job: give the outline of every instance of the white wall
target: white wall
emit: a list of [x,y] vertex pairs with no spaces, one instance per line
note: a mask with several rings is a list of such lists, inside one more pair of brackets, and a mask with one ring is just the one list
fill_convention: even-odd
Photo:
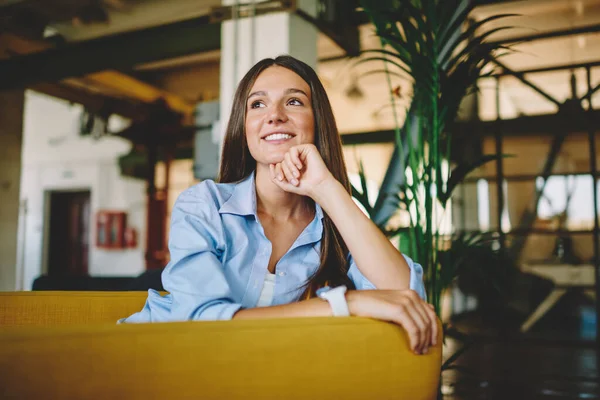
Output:
[[[44,232],[47,228],[45,212],[45,193],[49,190],[61,190],[82,189],[91,191],[91,229],[89,240],[89,273],[93,276],[130,276],[140,274],[144,269],[144,257],[146,218],[146,186],[144,181],[119,176],[118,157],[129,152],[132,144],[118,137],[105,137],[98,140],[79,136],[79,119],[82,107],[31,91],[26,91],[23,136],[23,168],[21,178],[21,204],[18,240],[17,289],[31,290],[32,281],[46,270],[44,242]],[[122,250],[108,250],[96,248],[94,231],[96,211],[102,209],[120,210],[128,213],[128,225],[138,229],[138,248]],[[111,131],[123,128],[123,121],[111,120]]]

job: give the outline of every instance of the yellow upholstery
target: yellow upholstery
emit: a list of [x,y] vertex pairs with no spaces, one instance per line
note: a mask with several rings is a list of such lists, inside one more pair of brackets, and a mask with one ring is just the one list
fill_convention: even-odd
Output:
[[20,326],[25,325],[48,326],[80,324],[112,322],[141,310],[147,297],[147,292],[87,292],[65,291],[40,291],[38,292],[0,292],[0,326]]
[[[428,355],[416,356],[409,351],[405,332],[395,325],[363,318],[311,318],[115,325],[115,320],[141,308],[145,298],[145,293],[29,293],[0,294],[0,316],[3,326],[0,330],[0,398],[37,399],[150,399],[157,398],[180,399],[191,398],[214,399],[399,399],[422,400],[435,398],[441,366],[441,344],[431,349]],[[42,325],[63,325],[59,326],[34,326],[35,317],[44,321]],[[30,316],[4,314],[28,312]],[[68,312],[62,313],[54,307],[64,307]],[[95,324],[66,326],[78,322]]]

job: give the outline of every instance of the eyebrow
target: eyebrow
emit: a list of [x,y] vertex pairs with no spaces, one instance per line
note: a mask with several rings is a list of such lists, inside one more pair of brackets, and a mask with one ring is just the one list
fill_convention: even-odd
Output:
[[[286,89],[284,93],[287,94],[298,93],[302,94],[308,98],[308,96],[303,90],[295,88],[288,88],[290,89]],[[255,96],[266,96],[268,92],[264,91],[258,91],[251,93],[248,97],[248,99]]]

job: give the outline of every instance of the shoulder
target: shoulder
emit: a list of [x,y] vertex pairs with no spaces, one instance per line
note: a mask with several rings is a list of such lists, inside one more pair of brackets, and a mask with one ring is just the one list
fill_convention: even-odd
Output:
[[181,229],[185,232],[189,232],[190,227],[195,232],[203,232],[208,237],[212,237],[216,242],[221,240],[224,228],[222,219],[219,211],[223,203],[227,201],[233,191],[235,184],[218,184],[211,180],[206,180],[183,191],[178,197],[174,205],[171,215],[171,237],[178,237]]
[[202,204],[206,207],[218,210],[232,195],[237,183],[217,183],[212,180],[205,180],[187,189],[180,194],[176,200],[175,207],[185,207],[189,204]]

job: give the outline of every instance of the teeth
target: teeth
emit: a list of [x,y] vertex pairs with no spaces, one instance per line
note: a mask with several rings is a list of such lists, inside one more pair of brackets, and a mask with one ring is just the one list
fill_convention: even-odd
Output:
[[265,136],[265,140],[270,141],[278,140],[282,140],[291,139],[292,137],[291,135],[287,134],[272,134],[266,137]]

